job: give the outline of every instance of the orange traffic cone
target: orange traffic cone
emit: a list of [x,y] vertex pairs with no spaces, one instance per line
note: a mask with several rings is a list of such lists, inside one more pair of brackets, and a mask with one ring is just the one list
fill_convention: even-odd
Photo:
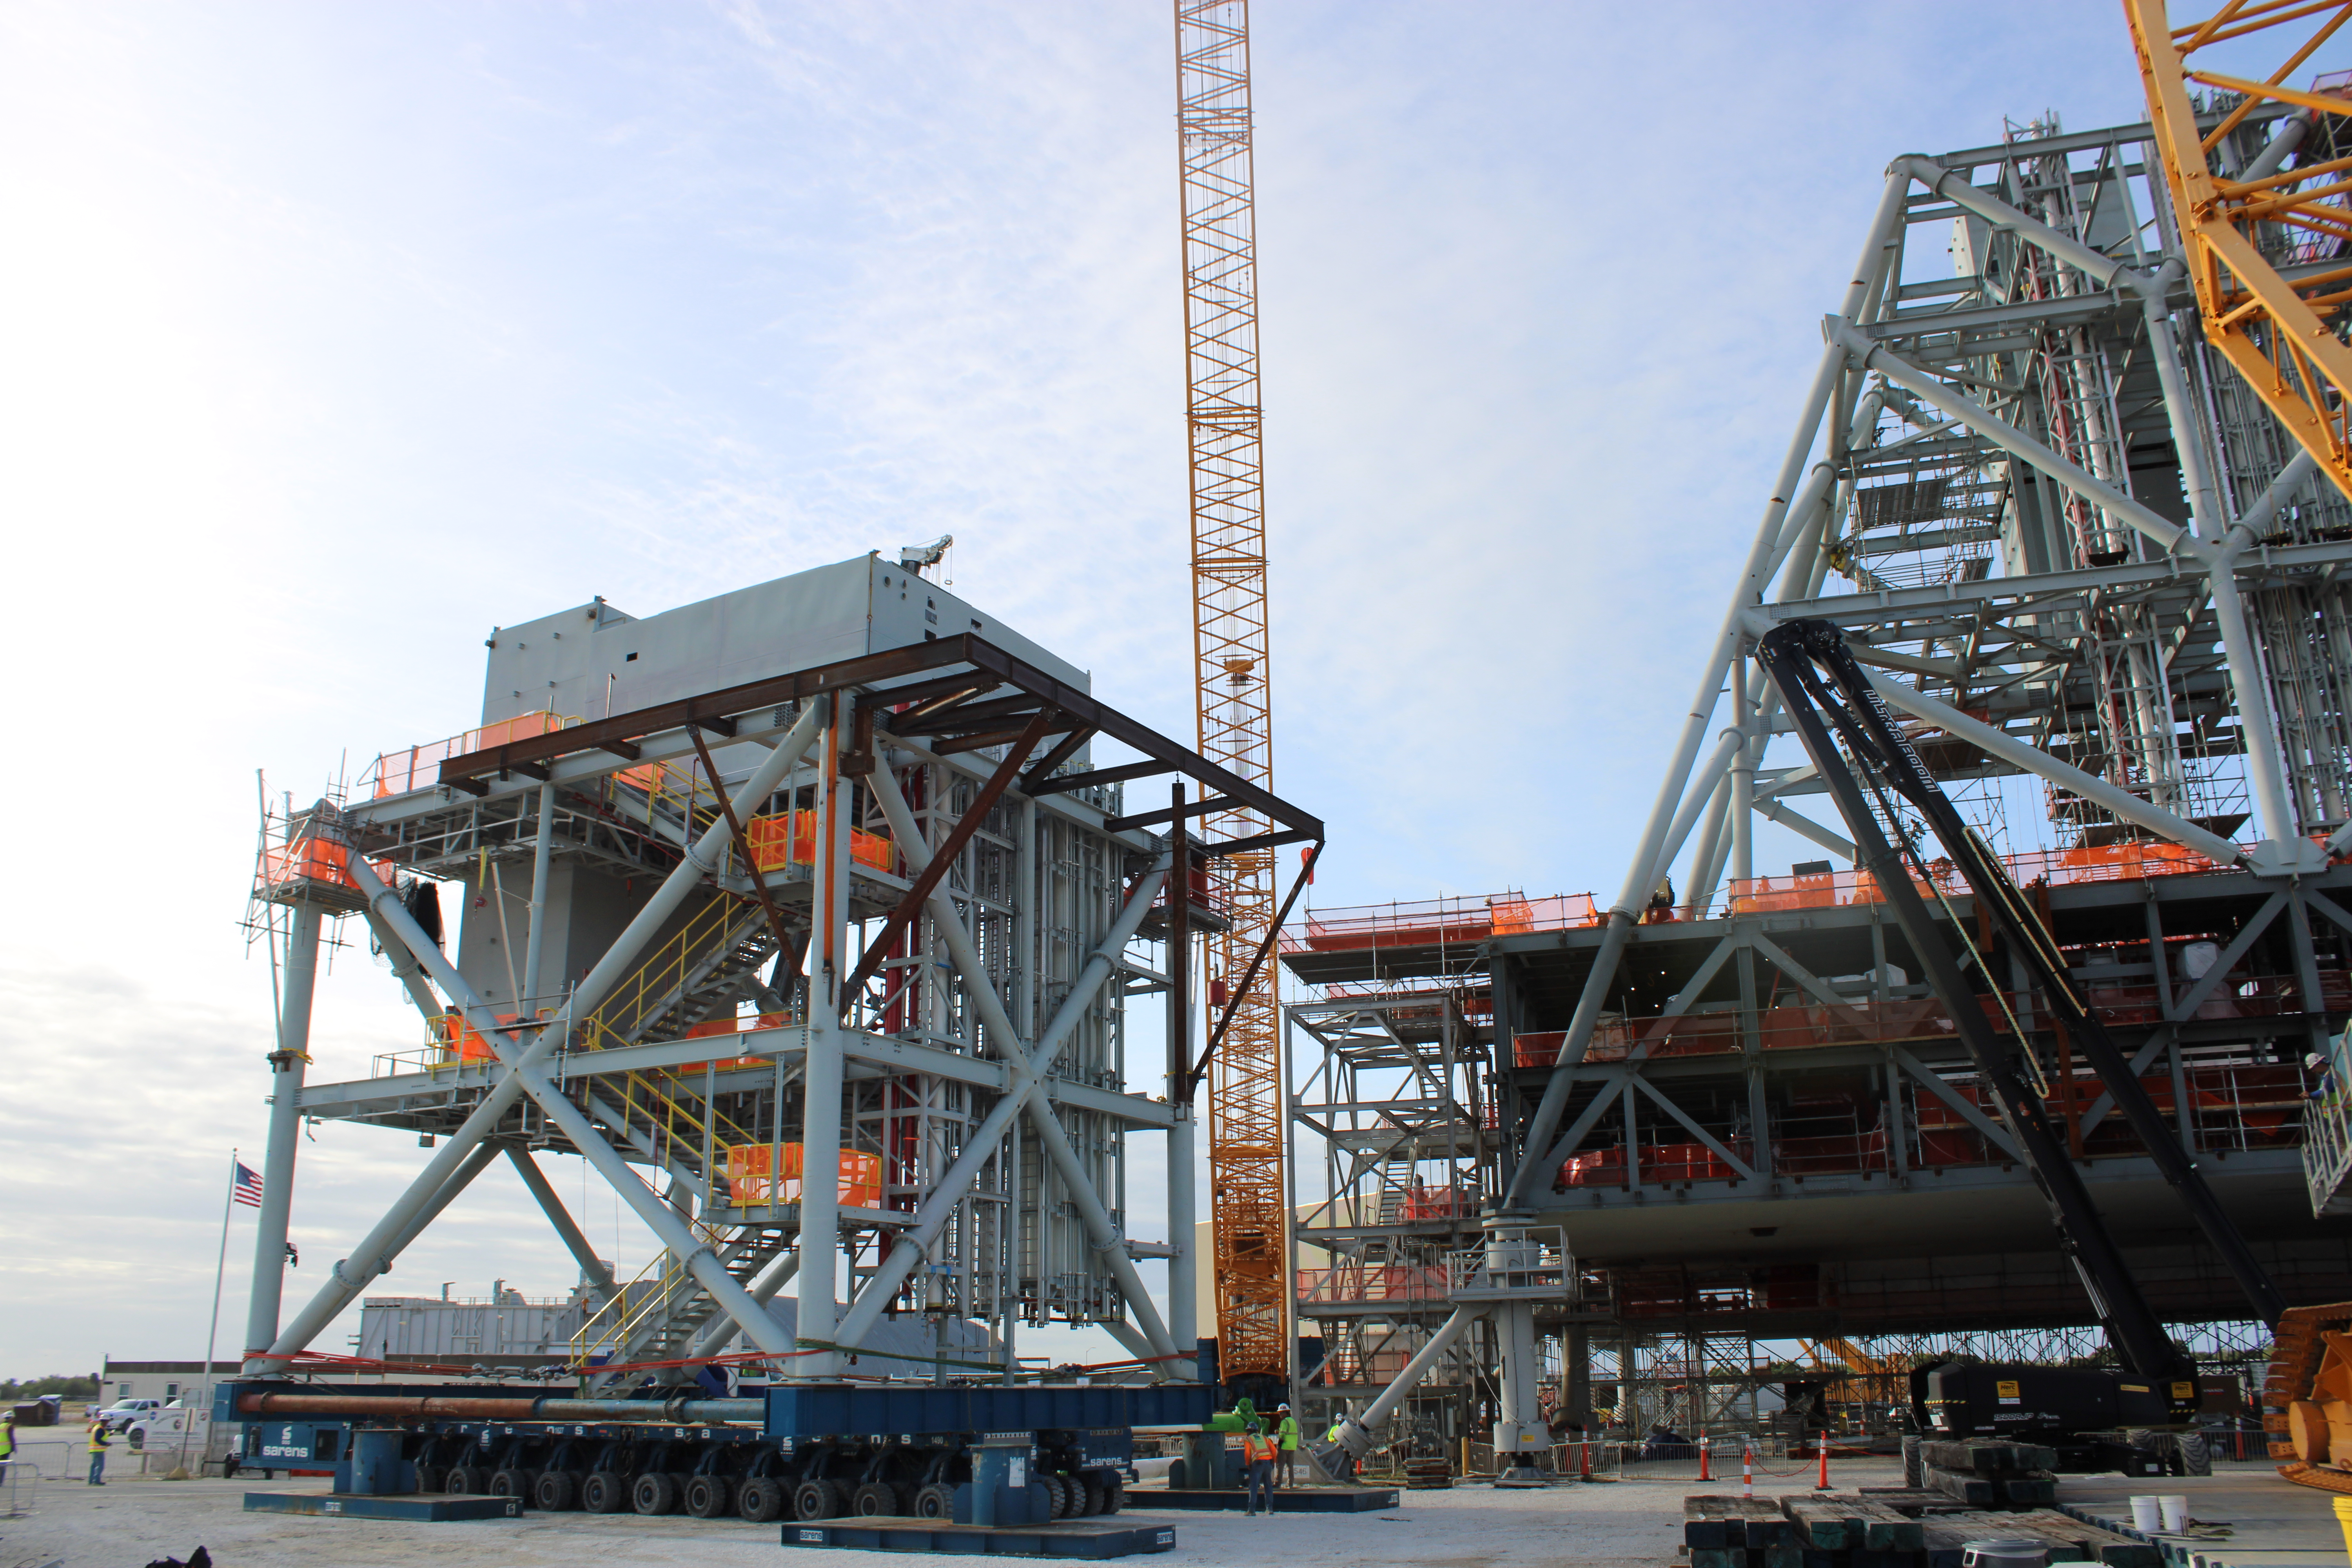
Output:
[[1706,1435],[1702,1432],[1698,1439],[1699,1454],[1699,1465],[1697,1479],[1701,1481],[1707,1481],[1712,1479],[1710,1465],[1710,1451]]
[[1829,1435],[1825,1431],[1819,1436],[1819,1467],[1816,1491],[1828,1491],[1832,1489],[1829,1478],[1828,1459]]

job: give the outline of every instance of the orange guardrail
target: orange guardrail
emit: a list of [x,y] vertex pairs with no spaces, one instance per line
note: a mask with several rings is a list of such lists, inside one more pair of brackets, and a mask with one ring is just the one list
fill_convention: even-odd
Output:
[[576,725],[579,718],[538,711],[470,730],[443,740],[380,754],[359,782],[377,797],[404,793],[437,784],[439,764],[453,757]]
[[[349,847],[323,838],[301,838],[292,844],[262,848],[257,868],[257,890],[268,893],[301,883],[323,883],[356,893],[358,887],[348,867]],[[390,886],[397,870],[393,862],[372,860],[368,863],[380,880]]]
[[[803,1145],[794,1141],[778,1144],[763,1143],[731,1145],[725,1150],[726,1178],[732,1201],[738,1207],[801,1202]],[[845,1148],[839,1151],[837,1187],[839,1204],[877,1209],[882,1205],[883,1187],[882,1159],[878,1153]],[[782,1149],[782,1180],[771,1180],[774,1151]]]
[[[792,810],[751,818],[743,824],[745,837],[756,866],[764,872],[791,863],[810,864],[814,860],[817,817],[813,810]],[[896,848],[889,838],[853,827],[850,832],[852,860],[886,872],[892,870]]]
[[[1599,926],[1607,916],[1591,894],[1535,897],[1511,893],[1312,910],[1281,940],[1284,952],[1341,952],[1403,946],[1470,945],[1499,936]],[[2225,866],[2194,850],[2168,843],[2134,841],[2116,845],[2030,851],[2003,858],[2011,876],[2021,886],[2040,879],[2056,885],[2126,880],[2226,869]],[[1738,915],[1884,902],[1884,892],[1867,871],[1843,871],[1732,879],[1718,914]],[[1968,890],[1948,861],[1937,861],[1927,879],[1913,879],[1924,898],[1965,896]]]
[[1474,944],[1496,936],[1596,925],[1604,918],[1590,894],[1528,897],[1517,892],[1474,898],[1463,897],[1310,911],[1297,929],[1284,933],[1284,951],[1349,951],[1376,947]]

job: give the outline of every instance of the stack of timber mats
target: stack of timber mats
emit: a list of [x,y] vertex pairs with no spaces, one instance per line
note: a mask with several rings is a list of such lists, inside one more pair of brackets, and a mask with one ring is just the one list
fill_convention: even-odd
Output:
[[[2034,1445],[2012,1442],[1950,1440],[1924,1440],[1916,1443],[1917,1468],[1908,1478],[1922,1489],[1976,1509],[2046,1509],[2055,1503],[2057,1454],[2054,1450]],[[1912,1471],[1906,1445],[1906,1471]]]
[[2035,1539],[2048,1543],[2051,1563],[2097,1563],[2111,1568],[2164,1568],[2160,1548],[2075,1520],[2054,1508],[2054,1479],[2047,1471],[2055,1456],[2034,1446],[2011,1443],[1930,1442],[1919,1444],[1922,1485],[1842,1493],[1809,1492],[1773,1498],[1698,1495],[1685,1498],[1683,1554],[1690,1568],[1960,1568],[1966,1545],[1989,1539]]

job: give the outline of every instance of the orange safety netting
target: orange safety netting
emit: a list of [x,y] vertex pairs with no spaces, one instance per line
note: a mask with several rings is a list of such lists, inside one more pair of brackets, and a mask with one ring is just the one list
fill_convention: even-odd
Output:
[[1497,936],[1598,925],[1603,917],[1590,894],[1536,897],[1510,893],[1477,898],[1452,898],[1309,912],[1297,934],[1284,933],[1285,951],[1349,951],[1370,947],[1472,944]]
[[[1283,935],[1284,951],[1340,952],[1401,946],[1472,944],[1501,936],[1599,926],[1606,917],[1591,894],[1528,898],[1516,892],[1309,911],[1298,931]],[[2010,874],[2021,886],[2040,879],[2056,885],[2123,880],[2225,869],[2225,866],[2192,849],[2168,843],[2134,841],[2116,845],[2031,851],[2003,858]],[[1732,879],[1720,913],[1738,915],[1884,902],[1884,892],[1866,870]],[[1966,896],[1968,889],[1948,860],[1933,863],[1928,879],[1912,879],[1924,898]]]
[[[760,1143],[728,1146],[725,1152],[727,1180],[732,1200],[738,1206],[801,1202],[803,1145],[797,1142],[782,1142],[782,1181],[771,1180],[774,1152],[780,1145]],[[840,1149],[836,1201],[848,1206],[880,1208],[883,1195],[882,1159],[878,1153],[850,1149]]]
[[[2169,843],[2134,841],[2107,846],[2038,850],[2001,858],[2011,879],[2022,887],[2039,879],[2056,885],[2122,880],[2225,869],[2220,863],[2194,850]],[[1733,915],[1884,902],[1885,894],[1868,870],[1830,872],[1736,879],[1729,882],[1726,912]],[[1947,898],[1967,896],[1969,889],[1949,860],[1931,862],[1929,879],[1912,878],[1914,887],[1931,902],[1938,892]]]
[[[1837,1007],[1810,1001],[1761,1008],[1756,1013],[1759,1047],[1770,1050],[1944,1039],[1954,1036],[1953,1021],[1939,998],[1931,997],[1877,1000],[1862,997]],[[1604,1020],[1595,1026],[1583,1060],[1612,1063],[1632,1058],[1732,1054],[1742,1048],[1738,1011],[1725,1011]],[[2266,1017],[2304,1010],[2299,987],[2290,976],[2254,976],[2225,984],[2196,1010],[2198,1019]],[[2152,1026],[2164,1021],[2163,1005],[2153,984],[2085,986],[2083,995],[2096,1017],[2110,1026]],[[1545,1031],[1515,1036],[1512,1060],[1520,1068],[1554,1066],[1566,1031]],[[2001,999],[1987,994],[1976,1001],[1997,1031],[2009,1032],[2011,1013],[2041,1020],[2038,1005],[2027,995],[2008,994],[2006,1012]],[[2330,968],[2320,972],[2323,1007],[2328,1011],[2352,1011],[2352,974]]]
[[447,739],[381,754],[362,781],[379,797],[426,787],[438,783],[439,765],[449,759],[578,724],[579,719],[545,712],[536,712],[472,729]]
[[[793,810],[751,818],[744,824],[745,837],[755,865],[764,872],[791,863],[812,864],[815,857],[816,813],[806,810]],[[893,868],[895,849],[890,839],[853,827],[849,832],[853,860],[887,872]]]
[[[258,861],[256,884],[262,892],[273,891],[304,882],[323,883],[357,892],[357,884],[348,867],[349,848],[346,845],[311,837],[283,846],[262,848]],[[369,865],[380,880],[390,886],[397,870],[392,862],[371,860]]]

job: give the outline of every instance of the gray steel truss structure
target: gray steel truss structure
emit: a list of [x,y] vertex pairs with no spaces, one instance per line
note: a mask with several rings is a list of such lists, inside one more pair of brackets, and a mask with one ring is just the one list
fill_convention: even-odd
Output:
[[[1586,1421],[1592,1366],[1653,1386],[1652,1361],[1714,1387],[1712,1338],[2063,1333],[2093,1321],[2028,1173],[1835,817],[1753,657],[1761,636],[1790,618],[1839,625],[1931,770],[2010,861],[2111,1030],[2292,1300],[2337,1300],[2352,1287],[2352,1232],[2335,1217],[2352,1160],[2339,1127],[2306,1173],[2303,1134],[2322,1074],[2305,1065],[2352,1016],[2352,512],[2202,335],[2147,124],[2069,134],[2052,120],[1944,156],[1897,159],[1823,336],[1824,348],[1624,878],[1612,900],[1521,896],[1315,912],[1285,942],[1285,963],[1316,999],[1294,1005],[1294,1124],[1329,1150],[1298,1239],[1329,1257],[1300,1276],[1297,1310],[1334,1348],[1302,1395],[1355,1408],[1459,1304],[1415,1283],[1490,1212],[1503,1224],[1562,1226],[1582,1278],[1573,1300],[1538,1308],[1570,1418]],[[1989,975],[2048,1069],[2049,1105],[2160,1313],[2182,1326],[2245,1319],[2245,1303],[2182,1222],[2148,1158],[2014,973]],[[2231,129],[2217,156],[2292,171],[2344,155],[2257,111]],[[1977,912],[1958,886],[1927,889],[1961,962],[1973,962]],[[1759,820],[1793,830],[1821,857],[1770,875],[1756,863]],[[2282,229],[2274,259],[2290,271],[2342,268],[2338,242],[2302,246]],[[1409,1224],[1387,1193],[1446,1192]],[[1486,1081],[1427,1089],[1436,1061]],[[2042,824],[2011,840],[2015,812]]]
[[[1172,1183],[1191,1191],[1190,1132],[1172,1107],[1192,1072],[1180,1035],[1166,1063],[1129,1060],[1125,1027],[1132,999],[1170,987],[1150,954],[1169,926],[1170,838],[1121,814],[1122,783],[1171,777],[1245,806],[1269,827],[1249,845],[1190,841],[1193,860],[1323,835],[1319,821],[977,634],[901,646],[576,723],[531,715],[488,724],[425,760],[388,758],[364,798],[322,801],[267,830],[257,894],[284,950],[272,1119],[246,1358],[249,1373],[286,1368],[502,1154],[579,1262],[598,1303],[573,1344],[572,1366],[675,1383],[736,1344],[781,1376],[876,1375],[1012,1377],[1016,1323],[1100,1324],[1160,1378],[1193,1376],[1192,1225],[1152,1242],[1131,1236],[1124,1152],[1132,1133],[1169,1135]],[[348,1247],[314,1299],[281,1318],[282,1258],[299,1121],[310,1116],[411,1130],[435,1151],[375,1226]],[[428,1044],[383,1058],[366,1079],[306,1082],[307,1039],[319,949],[331,921],[362,921],[423,1016]],[[541,1152],[579,1153],[660,1241],[661,1254],[638,1279],[614,1280],[535,1162]],[[434,889],[463,889],[469,910],[457,959],[446,955]],[[1175,1316],[1163,1322],[1137,1269],[1142,1259],[1168,1261]],[[1141,760],[1103,768],[1075,761],[1091,740],[1118,741]],[[574,637],[625,621],[598,602]]]

